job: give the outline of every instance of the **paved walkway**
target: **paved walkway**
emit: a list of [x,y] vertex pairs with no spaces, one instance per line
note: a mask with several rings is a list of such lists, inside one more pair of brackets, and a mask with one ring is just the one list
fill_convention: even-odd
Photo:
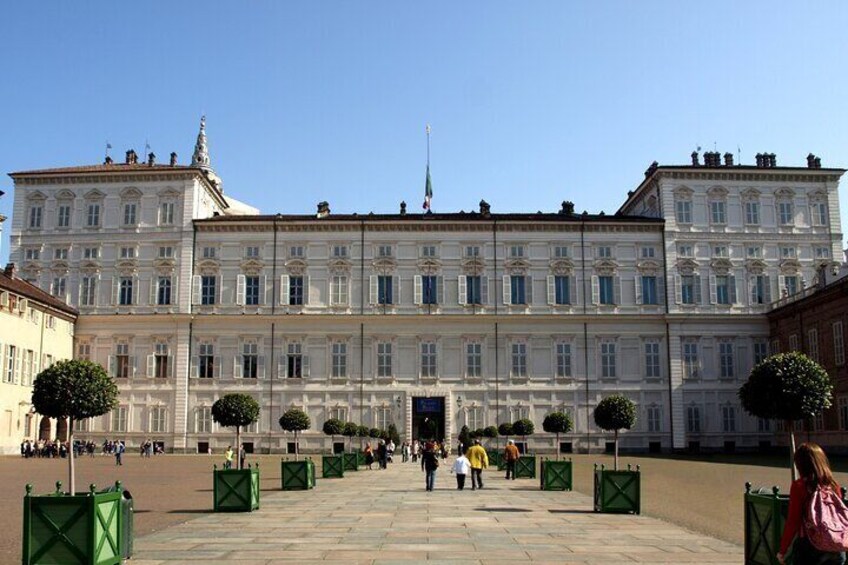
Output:
[[386,471],[361,471],[347,474],[344,479],[319,480],[316,490],[263,492],[259,512],[210,514],[135,540],[134,565],[187,562],[257,564],[333,562],[380,565],[426,561],[476,564],[555,563],[742,563],[742,548],[645,516],[593,514],[591,498],[574,492],[540,492],[537,480],[505,481],[498,471],[485,471],[483,491],[455,491],[455,480],[443,464],[433,493],[424,491],[424,477],[417,465],[395,463]]

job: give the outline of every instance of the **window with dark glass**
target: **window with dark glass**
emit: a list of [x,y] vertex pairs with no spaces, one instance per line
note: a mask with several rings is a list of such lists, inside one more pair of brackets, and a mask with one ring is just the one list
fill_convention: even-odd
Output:
[[304,305],[304,276],[290,276],[289,281],[289,305]]

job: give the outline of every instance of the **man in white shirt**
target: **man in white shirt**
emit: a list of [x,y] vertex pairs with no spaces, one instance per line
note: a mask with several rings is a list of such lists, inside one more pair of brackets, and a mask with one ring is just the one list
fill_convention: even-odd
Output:
[[470,471],[470,463],[463,453],[456,460],[451,470],[456,476],[457,482],[457,490],[463,490],[465,482],[466,476]]

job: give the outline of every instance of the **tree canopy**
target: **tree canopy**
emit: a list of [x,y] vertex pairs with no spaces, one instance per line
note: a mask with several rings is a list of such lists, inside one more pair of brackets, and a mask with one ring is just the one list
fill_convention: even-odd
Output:
[[358,432],[358,428],[359,428],[357,424],[353,422],[346,422],[344,426],[342,433],[345,436],[351,438],[357,436]]
[[279,424],[284,431],[296,432],[309,429],[311,425],[311,421],[308,415],[298,408],[291,408],[282,415],[279,420]]
[[753,368],[748,379],[739,390],[738,395],[744,409],[750,414],[759,418],[787,421],[802,420],[814,417],[831,406],[833,385],[831,378],[820,365],[800,352],[772,355]]
[[569,433],[573,428],[573,421],[569,414],[560,411],[548,414],[543,421],[543,430],[548,433],[560,434]]
[[359,425],[358,427],[357,425],[357,434],[356,432],[357,437],[366,438],[364,437],[369,437],[370,431],[370,430],[367,426],[363,425]]
[[498,428],[494,426],[489,426],[483,429],[483,436],[487,438],[497,438],[498,436]]
[[259,403],[251,395],[240,393],[227,394],[216,401],[213,405],[211,411],[213,420],[219,424],[228,427],[234,427],[249,426],[258,420],[260,411]]
[[118,389],[116,384],[107,374],[101,365],[86,360],[67,360],[58,362],[40,372],[33,383],[32,404],[38,413],[53,418],[64,418],[69,417],[76,421],[102,415],[116,407],[118,402]]
[[338,435],[342,435],[344,428],[344,424],[341,420],[334,418],[330,418],[324,422],[323,427],[323,434],[333,436]]
[[525,418],[518,420],[512,424],[512,430],[514,435],[518,435],[524,437],[534,434],[535,430],[535,424],[530,420]]
[[636,423],[636,408],[634,403],[626,397],[620,394],[615,394],[601,400],[596,407],[594,411],[594,419],[596,424],[602,429],[608,431],[617,431],[623,429],[630,429]]
[[508,422],[499,424],[497,429],[500,436],[509,436],[513,435],[513,425]]

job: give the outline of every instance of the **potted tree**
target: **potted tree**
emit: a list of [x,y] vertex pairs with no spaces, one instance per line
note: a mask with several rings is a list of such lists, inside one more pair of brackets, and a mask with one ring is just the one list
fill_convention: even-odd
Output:
[[118,388],[100,364],[82,360],[58,361],[37,375],[33,385],[32,404],[38,413],[48,417],[68,420],[68,493],[62,491],[60,481],[56,485],[56,492],[44,495],[34,495],[32,485],[27,485],[24,500],[23,563],[66,562],[70,556],[82,562],[105,564],[119,564],[122,559],[122,547],[131,547],[132,531],[122,509],[123,490],[119,482],[113,491],[96,492],[96,486],[91,484],[88,491],[77,495],[75,487],[75,462],[73,444],[74,422],[106,414],[118,405]]
[[556,461],[545,460],[541,461],[541,489],[546,490],[572,490],[572,477],[573,479],[571,460],[565,461],[559,461],[559,440],[560,434],[569,433],[573,428],[573,422],[570,415],[560,411],[549,413],[543,420],[543,431],[556,434],[556,441],[555,445]]
[[224,427],[236,427],[237,469],[219,469],[215,466],[213,472],[213,498],[215,511],[251,511],[259,508],[260,496],[260,481],[258,465],[242,469],[241,448],[241,428],[252,424],[258,420],[260,411],[259,403],[250,394],[232,393],[219,398],[213,405],[211,411],[213,420]]
[[596,512],[640,513],[641,495],[639,465],[634,472],[628,464],[627,470],[619,470],[619,430],[630,429],[636,422],[636,408],[633,402],[621,394],[615,394],[601,400],[594,410],[594,421],[601,429],[614,432],[614,470],[607,470],[604,465],[594,465],[594,506]]
[[[813,418],[831,406],[833,385],[830,377],[820,365],[801,353],[794,352],[770,356],[754,367],[747,381],[743,384],[738,393],[743,409],[753,416],[764,419],[782,421],[788,433],[791,479],[796,480],[794,461],[795,442],[794,433],[795,422]],[[776,487],[763,494],[761,489],[751,490],[750,484],[746,484],[745,503],[745,553],[746,563],[773,563],[788,510],[788,496],[781,495]]]
[[[344,458],[342,454],[336,455],[331,449],[331,453],[322,455],[322,478],[342,478],[344,475]],[[324,435],[330,435],[334,443],[334,435],[341,435],[344,430],[344,423],[337,419],[332,418],[325,421],[323,428]]]
[[[498,438],[498,428],[495,426],[489,426],[483,429],[483,436],[489,440]],[[489,443],[491,442],[486,442]]]
[[283,490],[304,490],[314,488],[315,484],[315,471],[314,464],[310,458],[300,462],[299,457],[298,432],[309,429],[311,422],[309,416],[298,408],[291,408],[280,417],[279,422],[282,429],[294,433],[295,439],[295,461],[281,460],[281,481]]
[[357,436],[359,426],[352,422],[348,422],[343,426],[342,435],[348,438],[348,452],[343,454],[345,471],[357,471],[359,464],[359,454],[352,450],[352,438]]
[[[526,449],[517,462],[515,468],[515,474],[516,478],[536,478],[536,456],[529,453],[529,449]],[[512,424],[512,430],[514,435],[522,436],[522,440],[525,446],[527,445],[526,440],[527,436],[533,435],[535,431],[535,424],[527,418],[518,420]]]
[[[504,437],[505,442],[504,447],[508,441],[510,436],[513,435],[513,428],[511,423],[507,422],[505,423],[501,423],[497,428],[499,436]],[[494,452],[496,457],[492,458],[490,453],[490,463],[493,465],[497,465],[497,470],[502,471],[506,469],[506,463],[503,457],[503,452],[499,449]]]

